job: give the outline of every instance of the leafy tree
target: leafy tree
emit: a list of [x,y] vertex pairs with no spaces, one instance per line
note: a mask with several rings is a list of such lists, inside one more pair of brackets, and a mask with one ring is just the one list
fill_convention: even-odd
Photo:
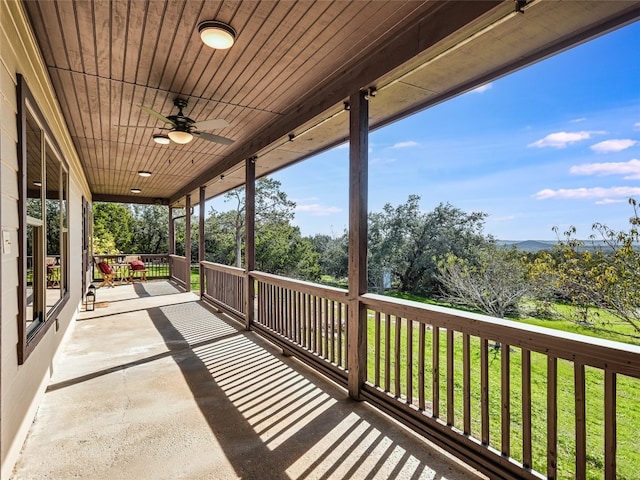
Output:
[[452,254],[461,259],[469,258],[472,252],[491,241],[492,237],[483,235],[484,220],[487,214],[480,212],[473,212],[469,214],[449,204],[439,204],[433,211],[426,213],[421,212],[419,205],[420,196],[410,195],[406,203],[394,208],[389,204],[385,205],[382,212],[369,214],[369,284],[378,290],[385,273],[390,272],[401,291],[417,294],[436,294],[439,290],[439,282],[437,276],[438,262],[448,254]]
[[95,253],[107,253],[100,249],[110,248],[113,244],[113,249],[117,252],[131,252],[133,233],[133,220],[131,212],[124,204],[98,202],[93,204],[94,230],[94,249]]
[[595,232],[589,236],[591,243],[590,248],[586,248],[585,242],[575,238],[576,230],[574,226],[564,233],[564,240],[560,239],[554,253],[545,255],[538,264],[539,274],[548,276],[559,293],[576,307],[577,318],[569,318],[586,325],[595,325],[600,323],[597,309],[605,310],[620,320],[632,326],[636,332],[640,332],[640,243],[640,220],[637,202],[632,197],[629,201],[634,213],[629,220],[630,227],[628,231],[616,231],[601,223],[595,223],[591,229]]
[[131,205],[130,208],[132,214],[133,224],[133,236],[131,249],[131,253],[135,252],[139,253],[158,254],[167,253],[168,249],[168,207],[157,205]]
[[322,273],[337,279],[348,277],[348,233],[344,232],[341,236],[333,236],[325,234],[317,234],[308,238],[314,249],[319,255],[319,262]]
[[515,249],[500,248],[491,242],[477,249],[472,258],[462,259],[452,254],[448,254],[438,267],[438,278],[442,283],[444,298],[451,303],[470,307],[499,318],[504,318],[508,315],[518,315],[521,300],[531,292],[531,286],[527,273],[526,258]]

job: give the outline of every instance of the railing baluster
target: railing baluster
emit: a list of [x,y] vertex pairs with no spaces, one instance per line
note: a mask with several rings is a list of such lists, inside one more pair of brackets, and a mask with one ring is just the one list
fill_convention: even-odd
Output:
[[510,439],[511,435],[510,412],[510,388],[511,384],[510,377],[510,345],[503,343],[501,346],[501,407],[501,432],[502,436],[501,440],[502,448],[502,454],[507,456],[510,455]]
[[522,420],[523,456],[523,466],[526,468],[532,468],[532,448],[531,425],[531,408],[532,404],[531,395],[531,351],[523,348],[521,353],[522,369]]
[[454,409],[454,387],[455,383],[454,378],[454,334],[453,330],[449,328],[446,333],[447,364],[447,425],[453,425],[455,416]]
[[374,383],[376,386],[380,386],[380,364],[381,360],[380,351],[380,343],[381,339],[380,330],[380,312],[376,310],[374,316],[374,328],[375,332],[374,347]]
[[406,392],[407,402],[412,405],[413,402],[413,376],[412,378],[413,370],[413,321],[407,317],[407,345],[406,349],[407,353],[406,366]]
[[470,346],[470,335],[465,333],[463,336],[463,432],[469,436],[471,433],[471,391]]
[[550,355],[547,358],[547,478],[552,479],[557,478],[557,358]]
[[481,337],[480,342],[480,351],[481,397],[481,441],[484,445],[488,445],[490,440],[489,409],[489,379],[488,356],[488,342],[487,338]]
[[389,393],[390,389],[390,380],[391,376],[390,367],[391,363],[390,344],[390,336],[391,320],[389,314],[385,314],[385,383],[384,390]]
[[616,455],[617,451],[616,434],[617,427],[616,416],[616,373],[610,370],[605,370],[604,379],[604,422],[605,432],[604,436],[605,460],[605,479],[612,479],[616,478]]
[[419,322],[419,345],[418,360],[419,364],[418,371],[418,383],[419,381],[418,397],[419,409],[423,411],[425,410],[425,367],[426,369],[425,360],[425,334],[426,326],[423,322]]
[[575,426],[576,430],[575,437],[575,444],[576,452],[575,456],[576,462],[575,466],[576,470],[576,479],[586,479],[586,413],[585,390],[585,365],[577,363],[574,366],[574,382],[575,404]]
[[[343,321],[344,316],[343,312],[344,304],[341,302],[339,305],[338,313],[338,317],[339,333],[337,336],[338,350],[338,364],[343,366],[343,330],[344,332]],[[344,368],[348,368],[346,361]]]
[[323,336],[324,342],[323,357],[328,359],[329,355],[329,312],[328,314],[329,303],[327,299],[323,297],[322,302],[323,306],[322,315],[324,325]]
[[439,373],[439,364],[440,350],[439,343],[439,327],[435,326],[432,326],[432,397],[432,417],[439,417],[439,402],[440,398]]
[[401,347],[401,340],[402,318],[396,315],[395,318],[395,333],[394,340],[395,338],[394,353],[394,382],[395,396],[400,398],[401,392]]

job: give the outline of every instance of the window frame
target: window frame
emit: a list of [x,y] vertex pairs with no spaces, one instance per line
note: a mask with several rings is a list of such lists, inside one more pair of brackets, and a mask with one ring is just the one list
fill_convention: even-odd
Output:
[[[68,242],[61,242],[60,263],[63,269],[62,276],[69,280],[69,222],[69,166],[61,152],[60,148],[22,75],[17,74],[17,98],[18,102],[17,115],[18,139],[18,190],[19,196],[18,203],[19,223],[18,234],[19,238],[18,281],[18,364],[22,366],[53,324],[57,324],[58,316],[69,300],[70,294],[68,282],[60,286],[61,296],[48,312],[45,305],[42,322],[30,332],[27,326],[27,231],[29,223],[27,217],[27,119],[30,114],[41,127],[43,146],[48,146],[60,164],[60,172],[58,182],[67,182],[60,189],[60,201],[64,195],[66,222],[65,232]],[[46,162],[46,147],[41,153],[41,162]],[[43,218],[44,236],[46,240],[46,219]],[[63,234],[61,213],[60,224],[60,233],[61,239]],[[39,271],[47,272],[43,262]],[[46,199],[46,183],[42,187]],[[44,262],[44,258],[38,260]]]

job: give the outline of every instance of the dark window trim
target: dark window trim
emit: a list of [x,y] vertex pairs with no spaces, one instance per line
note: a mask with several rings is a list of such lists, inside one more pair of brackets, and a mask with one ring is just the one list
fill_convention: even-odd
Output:
[[[54,137],[22,75],[17,74],[17,91],[18,107],[17,112],[19,177],[19,199],[18,203],[19,215],[19,226],[18,230],[19,242],[19,252],[18,273],[19,277],[18,296],[18,365],[24,364],[28,357],[53,324],[57,322],[57,318],[70,298],[69,287],[58,303],[45,315],[44,322],[27,338],[26,314],[27,310],[27,289],[26,283],[27,261],[27,237],[26,233],[27,219],[26,199],[27,195],[27,160],[26,123],[28,110],[36,118],[46,134],[48,142],[61,162],[62,168],[69,172],[68,164],[62,155],[58,144]],[[67,202],[67,218],[69,221],[69,206]],[[71,230],[68,222],[67,231]]]

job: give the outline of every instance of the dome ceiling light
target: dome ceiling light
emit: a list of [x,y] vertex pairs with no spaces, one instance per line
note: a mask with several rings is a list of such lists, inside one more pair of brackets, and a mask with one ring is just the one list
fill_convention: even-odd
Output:
[[170,140],[178,144],[186,144],[192,141],[193,136],[190,132],[186,130],[182,130],[174,129],[167,134]]
[[198,29],[201,39],[205,45],[215,49],[228,49],[235,43],[236,33],[232,27],[222,22],[214,20],[210,20],[202,22],[198,25]]
[[158,143],[159,144],[165,145],[170,143],[170,140],[168,136],[163,134],[154,134],[153,137],[154,142]]

